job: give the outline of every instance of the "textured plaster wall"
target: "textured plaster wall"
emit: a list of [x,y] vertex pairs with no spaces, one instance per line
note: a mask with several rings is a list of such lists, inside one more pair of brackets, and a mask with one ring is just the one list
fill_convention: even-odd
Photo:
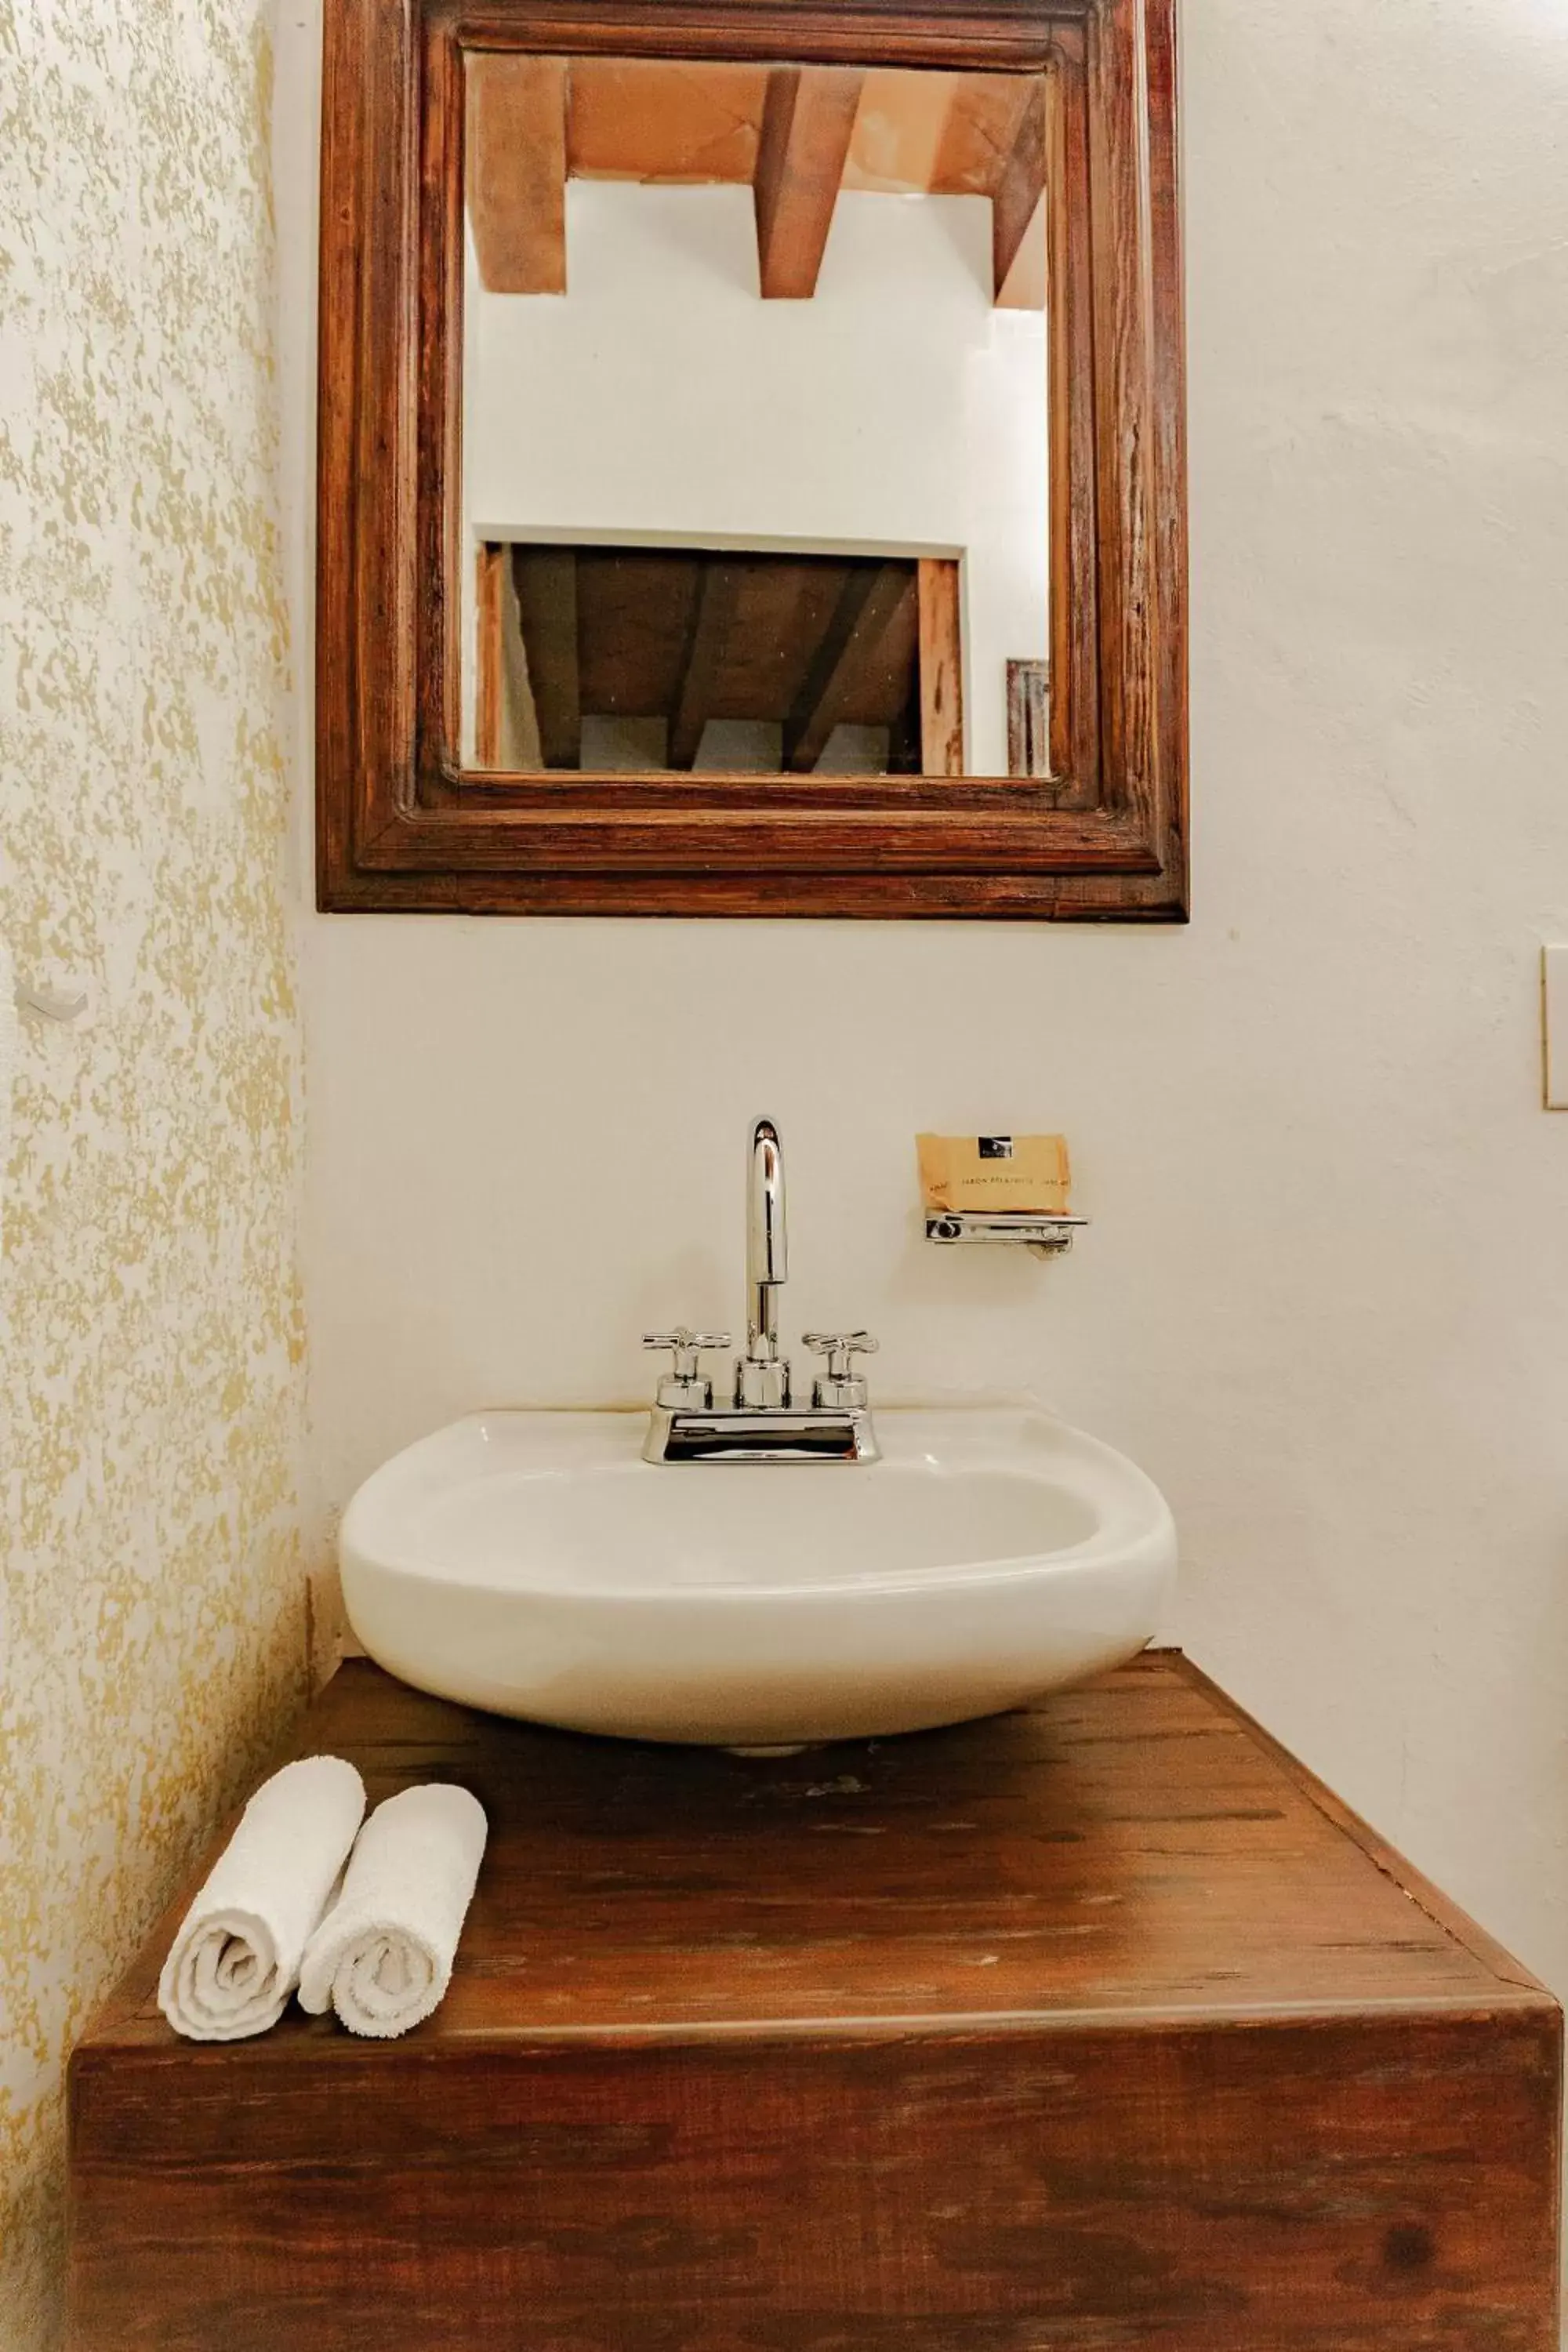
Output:
[[[1544,0],[1186,0],[1183,9],[1192,449],[1194,919],[1187,930],[317,918],[306,935],[313,1111],[308,1256],[316,1422],[334,1498],[392,1449],[476,1402],[647,1395],[643,1329],[739,1311],[742,1125],[760,1108],[783,1123],[793,1178],[788,1329],[847,1317],[880,1332],[875,1388],[1024,1381],[1146,1464],[1173,1498],[1185,1550],[1176,1629],[1196,1656],[1492,1927],[1568,1992],[1568,1118],[1540,1110],[1538,947],[1568,935],[1568,9]],[[1092,1231],[1063,1265],[924,1245],[914,1222],[914,1131],[1067,1129]],[[309,520],[313,6],[290,0],[279,107],[289,496]],[[301,529],[291,562],[308,611],[310,547]]]
[[284,892],[286,630],[275,525],[272,236],[268,191],[270,8],[251,0],[0,0],[0,925],[28,976],[87,975],[99,1002],[86,1031],[26,1030],[0,1205],[0,2352],[39,2352],[57,2339],[62,2061],[75,2029],[142,1934],[232,1782],[300,1694],[305,1613],[295,1498],[301,1430],[301,1324],[295,1258],[300,1069]]

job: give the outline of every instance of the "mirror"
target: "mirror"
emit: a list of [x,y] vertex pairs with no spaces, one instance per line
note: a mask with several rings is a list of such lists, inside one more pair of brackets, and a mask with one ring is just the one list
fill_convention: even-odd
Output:
[[1174,0],[324,0],[316,706],[318,903],[333,912],[1181,921],[1187,909],[1186,553]]
[[460,766],[489,772],[1044,778],[1048,774],[1049,477],[1046,75],[613,56],[556,56],[467,48],[462,55],[464,143],[458,579],[447,593],[461,621]]

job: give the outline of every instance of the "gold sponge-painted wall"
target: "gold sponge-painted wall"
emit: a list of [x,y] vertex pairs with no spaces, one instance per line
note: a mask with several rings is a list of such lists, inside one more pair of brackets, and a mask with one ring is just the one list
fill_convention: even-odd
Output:
[[0,1455],[5,1538],[0,1607],[0,2352],[40,2352],[58,2342],[63,2060],[85,2012],[134,1948],[219,1805],[302,1695],[306,1615],[296,1486],[301,1455],[303,1360],[296,1249],[300,1065],[284,891],[289,683],[276,526],[267,0],[0,0],[0,928],[28,978],[90,982],[97,1003],[86,1027],[24,1024],[9,1162],[0,1173]]

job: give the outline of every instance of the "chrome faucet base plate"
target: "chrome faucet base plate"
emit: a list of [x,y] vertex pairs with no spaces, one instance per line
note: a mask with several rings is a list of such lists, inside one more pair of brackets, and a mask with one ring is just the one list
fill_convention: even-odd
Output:
[[874,1463],[881,1456],[869,1411],[862,1409],[789,1408],[753,1411],[722,1408],[706,1412],[655,1406],[650,1411],[648,1435],[643,1448],[643,1460],[652,1464],[698,1463],[726,1464]]

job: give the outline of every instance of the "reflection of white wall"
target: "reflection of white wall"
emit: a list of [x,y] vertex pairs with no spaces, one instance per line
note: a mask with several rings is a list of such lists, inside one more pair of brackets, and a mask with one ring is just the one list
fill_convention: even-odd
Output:
[[760,546],[778,541],[868,551],[963,552],[971,769],[1005,772],[1005,661],[1047,652],[1047,457],[1044,314],[996,310],[990,298],[990,205],[985,199],[842,194],[814,300],[761,301],[751,191],[744,187],[664,187],[573,181],[568,187],[568,297],[495,296],[469,282],[464,500],[477,536],[651,536]]

